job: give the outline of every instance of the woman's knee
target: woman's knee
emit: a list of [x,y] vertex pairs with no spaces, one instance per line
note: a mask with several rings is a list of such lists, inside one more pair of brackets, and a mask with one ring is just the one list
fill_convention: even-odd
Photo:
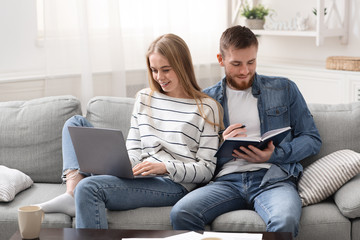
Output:
[[64,127],[73,126],[83,126],[85,121],[87,121],[86,118],[80,115],[75,115],[71,117],[67,120],[66,121],[64,125]]
[[80,115],[75,115],[70,118],[65,122],[62,130],[63,134],[63,136],[66,135],[68,135],[68,127],[73,126],[91,127],[93,127],[93,125],[84,117]]

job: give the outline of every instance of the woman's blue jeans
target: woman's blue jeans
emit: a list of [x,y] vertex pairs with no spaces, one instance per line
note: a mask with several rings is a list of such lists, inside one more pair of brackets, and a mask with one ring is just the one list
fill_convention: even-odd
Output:
[[85,118],[79,115],[75,115],[66,121],[63,128],[62,133],[62,143],[63,165],[63,173],[62,178],[65,179],[64,172],[67,170],[80,170],[81,173],[86,176],[90,175],[90,174],[82,172],[79,168],[79,166],[75,151],[72,142],[68,128],[70,126],[74,126],[93,127],[93,125]]
[[298,227],[301,215],[301,202],[295,185],[293,181],[289,180],[262,187],[259,187],[267,170],[263,169],[258,171],[241,173],[235,173],[223,176],[219,178],[214,182],[193,191],[188,194],[178,202],[176,203],[171,212],[171,222],[175,230],[204,230],[205,226],[213,221],[216,217],[227,212],[244,209],[251,209],[256,211],[261,217],[267,225],[267,231],[272,232],[292,232],[293,236],[296,236],[298,232]]
[[[76,228],[85,228],[104,229],[108,228],[108,224],[106,214],[106,209],[111,210],[127,210],[142,207],[150,207],[171,206],[188,193],[188,192],[182,185],[167,178],[158,177],[150,178],[128,179],[119,178],[114,176],[104,175],[90,176],[92,173],[83,173],[80,168],[80,172],[86,176],[89,176],[80,181],[76,187],[75,192],[76,218]],[[68,129],[68,126],[79,126],[92,127],[91,123],[81,116],[74,116],[65,123],[63,130],[63,170],[72,169],[79,169],[79,167]]]

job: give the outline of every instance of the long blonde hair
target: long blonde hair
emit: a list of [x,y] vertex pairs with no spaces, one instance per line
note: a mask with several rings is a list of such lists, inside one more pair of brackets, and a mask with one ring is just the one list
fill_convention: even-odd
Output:
[[153,77],[149,59],[150,55],[155,52],[160,54],[164,56],[168,61],[177,76],[182,87],[187,95],[195,100],[197,104],[200,114],[204,118],[206,122],[213,124],[215,126],[219,126],[222,130],[223,126],[223,113],[222,108],[220,104],[214,100],[217,104],[219,109],[219,114],[220,124],[211,121],[204,115],[202,99],[205,98],[210,98],[209,96],[202,92],[196,80],[195,74],[192,61],[192,58],[188,47],[184,40],[178,36],[170,33],[161,36],[154,40],[149,47],[146,55],[148,72],[149,85],[152,91],[156,91],[164,93],[160,85]]

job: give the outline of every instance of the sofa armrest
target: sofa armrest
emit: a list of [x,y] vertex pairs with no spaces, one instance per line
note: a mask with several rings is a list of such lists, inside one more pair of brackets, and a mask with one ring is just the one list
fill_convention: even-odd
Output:
[[342,186],[334,195],[334,200],[340,211],[343,215],[349,218],[355,218],[360,217],[360,174],[359,174]]

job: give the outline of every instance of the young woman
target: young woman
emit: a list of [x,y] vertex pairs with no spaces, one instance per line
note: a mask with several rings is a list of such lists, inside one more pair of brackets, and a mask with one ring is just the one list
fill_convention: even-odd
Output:
[[[156,39],[150,46],[146,54],[150,89],[143,89],[137,95],[131,119],[131,126],[127,140],[127,147],[135,175],[165,175],[165,177],[127,179],[106,175],[90,176],[79,169],[76,157],[70,139],[67,127],[72,125],[93,126],[86,119],[80,116],[75,116],[67,121],[64,127],[63,137],[64,176],[67,186],[67,192],[59,197],[67,198],[70,204],[75,188],[76,222],[76,228],[108,228],[106,209],[113,210],[125,210],[143,207],[171,206],[199,184],[206,183],[212,179],[214,173],[216,162],[215,154],[219,144],[218,132],[222,127],[222,111],[217,102],[201,92],[196,80],[189,50],[185,42],[179,37],[173,34],[166,34]],[[51,205],[56,205],[54,199]],[[47,211],[45,203],[43,209]]]

